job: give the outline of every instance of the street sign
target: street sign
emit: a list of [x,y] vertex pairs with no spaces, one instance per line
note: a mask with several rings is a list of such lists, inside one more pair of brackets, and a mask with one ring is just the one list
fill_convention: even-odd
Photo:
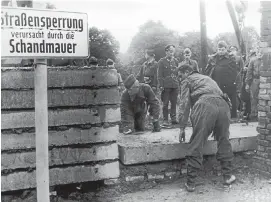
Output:
[[2,7],[1,16],[1,57],[6,57],[43,58],[84,58],[89,56],[88,45],[88,24],[87,22],[88,18],[87,13],[69,12],[50,10],[41,10],[26,8],[20,8]]

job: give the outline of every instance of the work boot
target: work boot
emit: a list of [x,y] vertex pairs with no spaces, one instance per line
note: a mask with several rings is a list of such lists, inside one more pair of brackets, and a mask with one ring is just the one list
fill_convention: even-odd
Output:
[[185,182],[185,187],[188,192],[194,192],[195,190],[195,184],[191,185],[193,184],[189,185],[186,183]]
[[175,119],[174,118],[171,122],[172,125],[174,125],[178,124],[178,121]]
[[168,120],[164,120],[162,124],[162,126],[167,127],[171,126],[170,125]]

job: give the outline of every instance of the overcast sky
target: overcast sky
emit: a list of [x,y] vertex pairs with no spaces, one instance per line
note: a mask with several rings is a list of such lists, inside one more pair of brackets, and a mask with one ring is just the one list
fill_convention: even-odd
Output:
[[[199,0],[75,0],[48,0],[52,3],[60,10],[68,10],[88,13],[89,23],[88,21],[89,26],[94,26],[100,29],[108,29],[120,43],[120,51],[125,53],[128,48],[133,36],[138,32],[139,26],[150,20],[158,21],[159,20],[167,27],[181,33],[189,31],[199,31],[200,27],[199,8]],[[224,0],[206,0],[206,10],[207,32],[208,37],[213,37],[222,32],[234,32],[233,26]],[[254,26],[260,34],[260,22],[261,16],[259,12],[260,5],[259,1],[249,1],[245,24],[247,26]]]

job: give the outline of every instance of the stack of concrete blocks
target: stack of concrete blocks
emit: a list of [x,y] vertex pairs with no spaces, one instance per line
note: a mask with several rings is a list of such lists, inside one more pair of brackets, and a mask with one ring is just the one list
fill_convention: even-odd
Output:
[[[117,138],[119,128],[118,124],[120,120],[120,108],[119,110],[120,96],[117,87],[117,70],[100,67],[57,67],[59,68],[48,68],[48,110],[49,126],[49,152],[50,180],[50,186],[118,178],[120,173],[119,168]],[[33,188],[36,186],[35,157],[35,138],[34,89],[34,73],[33,68],[2,68],[1,103],[2,117],[1,130],[1,142],[2,162],[1,164],[2,178],[1,192]]]
[[262,14],[261,27],[261,40],[260,47],[263,53],[263,61],[262,65],[260,69],[260,85],[258,113],[259,124],[258,125],[257,130],[259,134],[257,140],[258,145],[257,148],[257,154],[254,160],[254,167],[261,172],[271,176],[271,2],[265,1],[261,2],[261,10]]

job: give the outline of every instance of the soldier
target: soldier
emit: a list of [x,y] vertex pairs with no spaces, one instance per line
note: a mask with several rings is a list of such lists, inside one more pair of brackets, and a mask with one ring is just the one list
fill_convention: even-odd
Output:
[[236,59],[234,56],[230,55],[227,51],[227,44],[223,41],[219,41],[217,47],[217,53],[214,53],[216,54],[210,56],[208,63],[206,67],[205,74],[209,76],[214,80],[215,80],[222,91],[222,92],[227,94],[229,97],[232,103],[231,117],[235,119],[236,117],[237,119],[237,89],[241,89],[241,83],[239,71],[240,71],[238,65],[237,67]]
[[250,92],[251,100],[251,119],[257,119],[258,115],[257,104],[258,106],[258,99],[260,80],[260,68],[262,61],[261,57],[261,53],[257,51],[253,51],[252,54],[251,58],[249,63],[245,81],[246,83],[246,87],[245,87],[247,92]]
[[179,138],[180,142],[185,140],[185,128],[187,124],[190,108],[192,109],[191,116],[193,131],[189,144],[188,151],[186,156],[187,164],[187,183],[185,184],[187,191],[191,192],[195,190],[195,182],[198,172],[202,165],[203,157],[202,155],[204,146],[212,131],[215,138],[218,142],[216,158],[220,162],[225,185],[229,185],[235,181],[236,177],[231,174],[233,156],[232,147],[229,140],[230,114],[230,101],[227,95],[222,93],[216,82],[209,77],[192,70],[191,66],[187,65],[184,65],[179,68],[178,73],[182,81],[181,84],[181,94],[180,98],[181,102],[179,108],[179,114],[180,134]]
[[242,109],[242,105],[243,105],[241,97],[242,85],[242,80],[244,72],[244,62],[242,58],[239,54],[238,52],[238,48],[235,46],[230,46],[229,50],[230,52],[229,54],[234,57],[235,57],[237,69],[238,70],[238,74],[236,79],[237,87],[237,108],[240,112]]
[[191,48],[187,48],[185,49],[184,50],[184,57],[185,57],[184,61],[182,61],[179,65],[179,67],[185,64],[187,64],[191,66],[194,71],[197,71],[201,73],[201,71],[198,66],[198,63],[194,60],[190,59],[192,54],[191,50],[189,49]]
[[124,81],[124,85],[126,89],[122,95],[121,100],[121,119],[123,126],[124,130],[124,134],[129,134],[135,131],[145,131],[145,119],[147,112],[147,106],[149,106],[149,112],[152,117],[153,128],[153,132],[160,132],[159,117],[160,111],[159,100],[155,95],[152,89],[148,84],[141,83],[133,76],[135,75],[131,75]]
[[168,45],[165,47],[166,57],[160,59],[158,63],[158,81],[161,92],[161,99],[163,103],[163,118],[164,120],[162,125],[166,127],[169,126],[168,117],[168,109],[169,101],[171,104],[171,110],[170,114],[171,118],[171,122],[172,124],[176,124],[178,123],[176,117],[176,109],[178,93],[178,84],[177,71],[178,61],[174,56],[175,50],[175,46],[173,45]]
[[[118,89],[121,94],[124,89],[124,86],[122,78],[120,74],[121,73],[117,73],[118,77]],[[113,60],[109,58],[108,60],[107,58],[106,65],[107,66],[110,68],[116,69],[115,66],[115,64]]]
[[89,58],[89,65],[94,66],[98,66],[98,59],[96,57],[92,56]]
[[137,74],[137,78],[140,83],[144,83],[149,84],[152,88],[155,94],[157,93],[157,87],[158,83],[157,76],[158,63],[155,60],[155,55],[153,50],[147,50],[145,54],[145,57],[147,61],[143,63],[143,64],[138,75]]

